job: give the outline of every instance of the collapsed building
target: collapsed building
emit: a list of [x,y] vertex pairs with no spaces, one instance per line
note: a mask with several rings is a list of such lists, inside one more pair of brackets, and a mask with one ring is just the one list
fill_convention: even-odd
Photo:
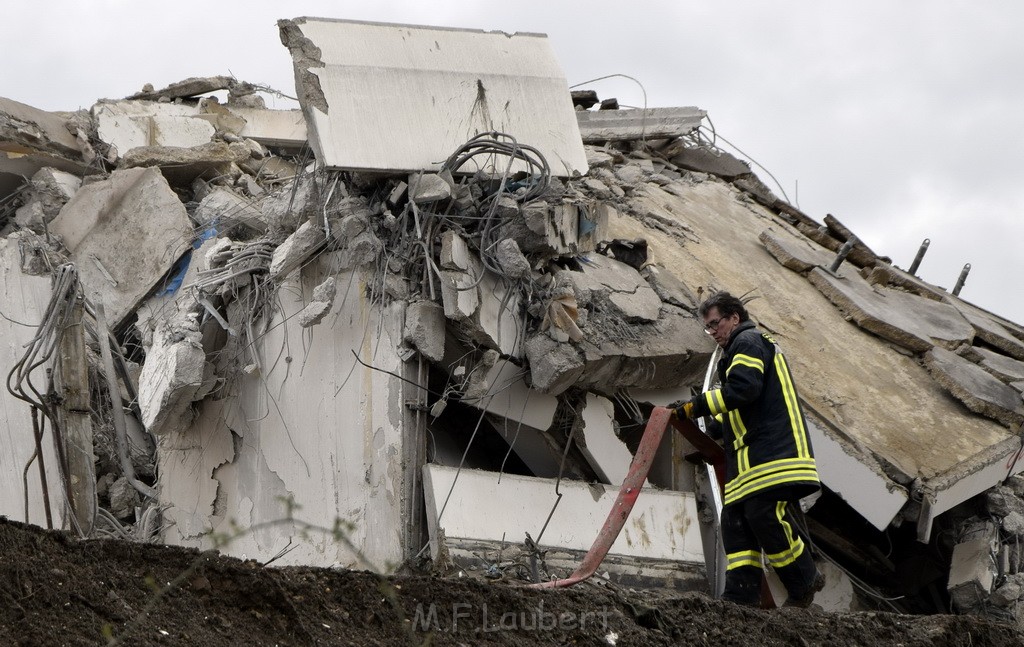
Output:
[[[915,276],[869,248],[832,214],[819,222],[773,194],[744,162],[722,151],[700,108],[619,109],[588,91],[571,93],[544,36],[302,18],[279,22],[280,37],[293,59],[300,110],[266,109],[265,88],[229,77],[194,78],[73,113],[51,113],[0,98],[0,327],[8,379],[0,410],[6,424],[0,514],[80,534],[213,548],[268,563],[371,568],[453,568],[497,579],[545,580],[572,570],[592,542],[622,483],[652,410],[707,386],[717,350],[695,313],[702,296],[724,288],[750,299],[751,314],[785,348],[800,390],[825,487],[805,519],[830,587],[818,598],[826,608],[984,612],[1016,617],[1024,590],[1024,481],[1018,475],[1024,405],[1024,328]],[[716,529],[720,499],[690,443],[666,433],[636,507],[601,567],[600,577],[628,585],[715,590],[723,569]]]

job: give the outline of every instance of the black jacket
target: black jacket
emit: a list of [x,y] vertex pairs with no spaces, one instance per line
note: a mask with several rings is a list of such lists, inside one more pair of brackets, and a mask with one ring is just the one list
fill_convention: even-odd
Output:
[[733,331],[718,366],[721,387],[701,394],[694,399],[693,417],[712,415],[722,423],[724,447],[727,455],[724,505],[731,505],[753,494],[779,490],[780,499],[800,498],[817,490],[820,484],[805,420],[786,360],[774,340],[757,329],[751,321],[744,321]]

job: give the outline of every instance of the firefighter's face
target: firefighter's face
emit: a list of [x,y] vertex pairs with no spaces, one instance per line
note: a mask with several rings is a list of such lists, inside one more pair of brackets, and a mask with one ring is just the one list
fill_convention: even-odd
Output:
[[727,317],[723,317],[719,311],[718,306],[713,306],[704,317],[704,327],[706,332],[713,337],[718,344],[724,348],[727,344],[732,332],[739,323],[739,315],[735,313]]

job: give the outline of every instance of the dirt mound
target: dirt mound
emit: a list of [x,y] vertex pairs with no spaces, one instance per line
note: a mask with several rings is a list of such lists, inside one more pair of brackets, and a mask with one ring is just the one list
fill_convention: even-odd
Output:
[[276,568],[195,550],[103,540],[83,541],[0,518],[0,644],[54,646],[118,644],[135,645],[449,645],[670,645],[851,645],[958,646],[963,645],[1018,646],[1023,638],[1012,626],[979,618],[959,616],[905,616],[881,613],[829,614],[808,610],[753,611],[697,595],[669,597],[613,590],[593,585],[545,592],[526,590],[504,583],[424,576],[380,578],[368,573],[292,567]]

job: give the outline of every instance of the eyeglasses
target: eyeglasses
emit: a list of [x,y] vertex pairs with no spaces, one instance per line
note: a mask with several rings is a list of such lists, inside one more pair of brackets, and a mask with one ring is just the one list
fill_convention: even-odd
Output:
[[711,334],[717,331],[718,326],[725,317],[721,317],[716,319],[715,319],[708,322],[704,325],[704,329],[707,334]]

